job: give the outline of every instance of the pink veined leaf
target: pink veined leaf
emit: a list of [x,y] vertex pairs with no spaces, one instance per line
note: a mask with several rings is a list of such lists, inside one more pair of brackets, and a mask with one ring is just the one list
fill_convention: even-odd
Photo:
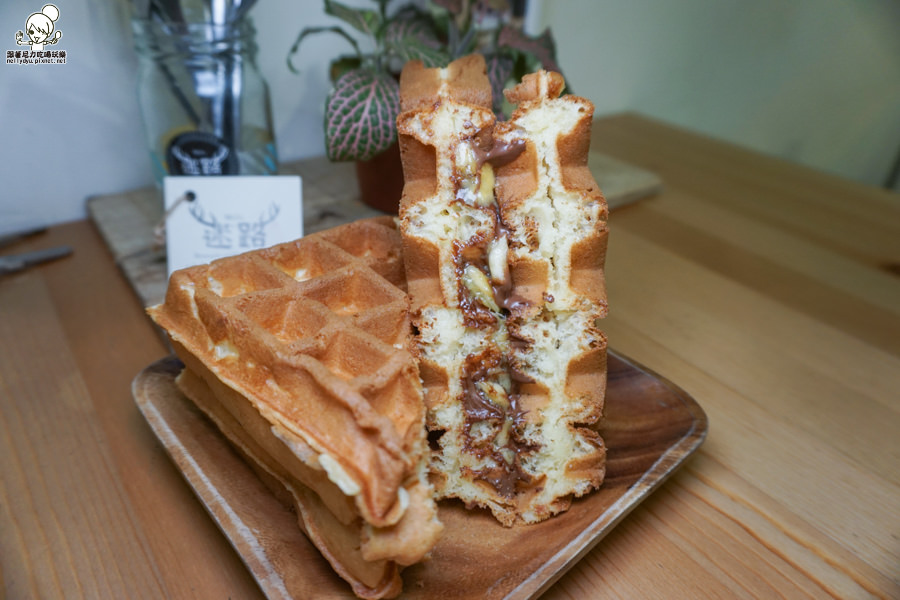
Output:
[[329,158],[335,161],[368,160],[387,149],[395,140],[395,124],[399,111],[399,84],[390,75],[362,68],[347,72],[338,79],[327,101],[325,115],[326,145]]
[[562,72],[555,59],[555,42],[549,28],[540,36],[535,38],[531,37],[514,27],[507,25],[502,28],[498,38],[498,47],[507,46],[515,50],[525,52],[535,57],[546,70]]

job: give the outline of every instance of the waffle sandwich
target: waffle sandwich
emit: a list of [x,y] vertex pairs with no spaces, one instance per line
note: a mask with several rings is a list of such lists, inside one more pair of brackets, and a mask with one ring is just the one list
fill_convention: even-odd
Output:
[[602,411],[606,380],[606,341],[596,322],[607,314],[603,268],[607,231],[607,205],[587,166],[592,104],[583,98],[560,96],[564,83],[560,75],[542,71],[528,76],[506,96],[517,108],[508,122],[496,122],[491,109],[491,92],[482,57],[475,55],[458,60],[443,69],[426,69],[420,62],[408,63],[401,76],[401,113],[397,121],[405,179],[400,215],[405,264],[432,447],[431,473],[438,498],[458,498],[470,506],[485,506],[503,525],[537,522],[569,508],[572,499],[600,486],[605,473],[605,447],[596,430]]
[[414,360],[408,348],[410,329],[399,236],[392,219],[386,217],[349,224],[289,243],[182,270],[172,274],[164,303],[149,310],[152,318],[166,330],[185,369],[176,381],[185,394],[200,407],[246,457],[275,492],[296,510],[300,526],[337,572],[363,598],[394,597],[401,591],[400,567],[420,561],[435,544],[441,529],[427,476],[427,447],[421,386]]

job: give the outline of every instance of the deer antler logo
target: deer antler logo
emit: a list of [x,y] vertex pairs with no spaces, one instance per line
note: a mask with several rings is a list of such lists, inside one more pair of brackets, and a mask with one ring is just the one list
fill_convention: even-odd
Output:
[[197,200],[190,205],[189,212],[194,219],[206,227],[203,233],[204,240],[208,248],[216,248],[225,250],[229,250],[233,248],[233,242],[230,224],[222,222],[212,212],[208,213]]
[[258,224],[261,228],[275,220],[280,212],[280,208],[277,204],[273,202],[269,207],[267,211],[260,214]]
[[240,241],[241,247],[261,248],[267,246],[265,231],[265,227],[276,219],[280,211],[279,206],[273,202],[266,211],[261,212],[256,222],[245,222],[237,224],[241,236]]
[[256,221],[237,221],[233,223],[225,222],[203,207],[198,200],[190,204],[189,213],[199,223],[205,226],[204,233],[204,240],[208,248],[231,249],[235,247],[232,225],[236,227],[237,239],[236,248],[261,248],[266,246],[266,226],[273,222],[280,213],[280,208],[277,203],[272,202],[265,211],[260,212]]
[[198,201],[190,204],[189,212],[198,222],[208,227],[217,228],[219,227],[219,223],[215,215],[211,213],[209,215]]

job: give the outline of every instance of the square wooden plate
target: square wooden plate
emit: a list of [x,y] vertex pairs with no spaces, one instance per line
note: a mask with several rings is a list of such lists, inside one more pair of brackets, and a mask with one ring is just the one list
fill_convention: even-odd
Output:
[[[441,502],[439,513],[446,528],[429,561],[403,570],[404,598],[484,598],[525,599],[539,596],[670,475],[702,442],[707,432],[707,415],[685,391],[629,360],[610,351],[605,417],[601,433],[608,447],[607,477],[601,489],[574,502],[568,511],[543,523],[503,528],[485,511],[468,511],[458,502]],[[292,513],[280,504],[209,420],[182,395],[173,382],[182,365],[172,356],[150,365],[135,378],[132,389],[137,403],[152,428],[205,507],[239,553],[269,599],[354,598],[351,591],[301,533]]]

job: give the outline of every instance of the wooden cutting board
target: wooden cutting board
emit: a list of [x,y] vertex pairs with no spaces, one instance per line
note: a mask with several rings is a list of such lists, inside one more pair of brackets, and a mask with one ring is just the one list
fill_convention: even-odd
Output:
[[[503,527],[486,511],[466,510],[460,502],[441,501],[438,515],[446,527],[429,560],[403,570],[404,599],[421,600],[438,597],[450,600],[532,600],[540,595],[670,476],[704,441],[709,423],[703,410],[687,392],[638,364],[610,350],[606,401],[600,433],[607,447],[606,477],[602,488],[574,501],[569,510],[540,524]],[[294,514],[282,506],[208,419],[183,395],[173,381],[183,366],[171,356],[149,366],[135,377],[132,388],[135,400],[149,424],[202,503],[233,546],[270,600],[291,600],[303,598],[354,598],[349,589],[301,533]]]
[[[154,186],[123,193],[90,197],[87,201],[88,212],[110,249],[116,261],[145,307],[159,303],[164,297],[167,281],[164,249],[155,246],[152,230],[162,219],[163,207],[161,192]],[[312,233],[355,220],[385,214],[360,202],[353,163],[335,163],[321,157],[280,165],[281,174],[296,174],[302,176],[304,224],[304,232]],[[612,210],[661,191],[662,182],[655,174],[597,152],[590,152],[589,165]]]

